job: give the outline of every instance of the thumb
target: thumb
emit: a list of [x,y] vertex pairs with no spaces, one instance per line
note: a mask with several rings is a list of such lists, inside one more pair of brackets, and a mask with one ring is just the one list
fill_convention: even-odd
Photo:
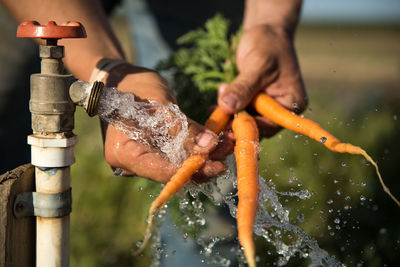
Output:
[[220,108],[228,114],[232,114],[237,112],[245,108],[250,102],[255,95],[259,90],[259,82],[257,76],[260,75],[240,74],[231,84],[223,83],[219,86],[218,91],[218,104]]

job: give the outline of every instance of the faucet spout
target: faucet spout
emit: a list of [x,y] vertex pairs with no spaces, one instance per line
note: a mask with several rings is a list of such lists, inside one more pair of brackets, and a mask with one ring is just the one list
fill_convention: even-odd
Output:
[[74,103],[84,108],[88,115],[92,117],[98,113],[97,108],[102,89],[103,89],[104,83],[97,81],[93,83],[86,82],[81,80],[77,80],[70,86],[69,91],[70,97],[73,102]]

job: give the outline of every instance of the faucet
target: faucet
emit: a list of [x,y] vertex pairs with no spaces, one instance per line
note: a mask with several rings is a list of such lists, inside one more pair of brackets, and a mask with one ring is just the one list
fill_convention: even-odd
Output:
[[[32,192],[34,216],[37,216],[36,235],[36,266],[69,266],[70,242],[69,231],[71,206],[70,167],[74,162],[74,146],[77,142],[77,136],[73,134],[75,105],[82,105],[90,116],[95,115],[101,90],[104,85],[100,82],[88,83],[77,80],[70,74],[65,74],[62,59],[64,55],[64,47],[57,45],[57,41],[62,38],[86,38],[85,28],[78,22],[69,22],[59,26],[52,20],[46,26],[34,21],[27,21],[20,24],[17,31],[17,37],[26,38],[41,38],[45,40],[45,44],[39,47],[41,62],[41,73],[31,74],[31,97],[29,102],[32,119],[32,134],[28,136],[28,143],[31,147],[31,161],[35,168],[35,174],[36,192]],[[17,213],[21,210],[17,209],[16,216],[25,216]],[[43,209],[43,202],[47,208]]]

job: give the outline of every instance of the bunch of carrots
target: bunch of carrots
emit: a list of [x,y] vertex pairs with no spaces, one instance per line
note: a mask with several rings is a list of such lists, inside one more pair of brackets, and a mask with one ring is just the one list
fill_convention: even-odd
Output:
[[[253,226],[258,204],[258,195],[259,191],[258,180],[257,152],[258,136],[258,130],[255,121],[251,116],[244,112],[241,112],[235,115],[232,126],[233,131],[235,138],[235,146],[234,151],[237,165],[238,195],[237,225],[239,241],[243,248],[246,259],[250,267],[256,266],[255,259],[255,249],[253,239]],[[376,163],[362,148],[348,143],[342,143],[335,137],[325,130],[317,123],[302,117],[286,109],[271,97],[263,93],[259,93],[251,103],[258,113],[269,119],[282,127],[307,136],[323,144],[330,150],[334,152],[355,154],[364,156],[366,160],[374,166],[380,182],[384,190],[396,203],[400,208],[400,203],[391,193],[384,183]],[[179,191],[184,184],[189,181],[193,174],[203,166],[206,160],[204,156],[198,155],[194,155],[187,158],[177,172],[166,185],[158,196],[151,205],[148,216],[148,225],[146,231],[145,238],[137,253],[141,252],[151,237],[151,232],[152,222],[155,212],[162,208],[166,203],[175,193]],[[217,134],[220,133],[230,120],[230,116],[217,107],[206,122],[206,126]]]
[[[258,205],[258,196],[259,192],[258,179],[257,151],[258,141],[258,131],[257,126],[253,118],[243,111],[234,115],[232,126],[235,139],[235,146],[234,150],[237,166],[237,187],[239,199],[237,213],[237,224],[239,241],[244,250],[244,254],[250,267],[256,267],[255,254],[255,248],[253,240],[253,227]],[[284,128],[291,130],[309,137],[321,143],[331,151],[339,153],[347,153],[361,155],[374,166],[379,180],[384,190],[395,202],[400,208],[400,203],[391,193],[384,183],[376,163],[362,148],[348,143],[342,143],[335,137],[325,130],[318,124],[308,119],[304,118],[285,108],[272,98],[264,93],[258,93],[250,104],[258,113]],[[137,255],[142,251],[150,239],[153,219],[155,213],[163,207],[169,199],[185,185],[190,179],[204,164],[207,159],[205,155],[193,155],[184,161],[182,165],[178,171],[164,187],[157,198],[152,203],[148,214],[147,223],[148,223],[144,239],[140,247],[136,252]],[[217,106],[204,125],[217,134],[223,130],[231,118],[231,116],[225,113]],[[216,17],[215,21],[221,24],[221,18]],[[208,24],[209,31],[213,28]]]

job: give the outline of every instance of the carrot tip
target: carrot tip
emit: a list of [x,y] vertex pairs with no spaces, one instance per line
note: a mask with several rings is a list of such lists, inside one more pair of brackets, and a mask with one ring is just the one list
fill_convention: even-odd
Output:
[[392,194],[389,189],[385,184],[382,177],[381,176],[377,163],[369,156],[365,150],[361,149],[360,150],[360,154],[369,162],[375,167],[376,173],[383,189],[392,199],[400,208],[400,201],[393,195]]
[[145,233],[144,238],[138,249],[133,254],[133,256],[136,256],[140,254],[145,248],[150,240],[152,233],[153,218],[154,216],[155,210],[151,209],[150,210],[147,220],[147,225]]

